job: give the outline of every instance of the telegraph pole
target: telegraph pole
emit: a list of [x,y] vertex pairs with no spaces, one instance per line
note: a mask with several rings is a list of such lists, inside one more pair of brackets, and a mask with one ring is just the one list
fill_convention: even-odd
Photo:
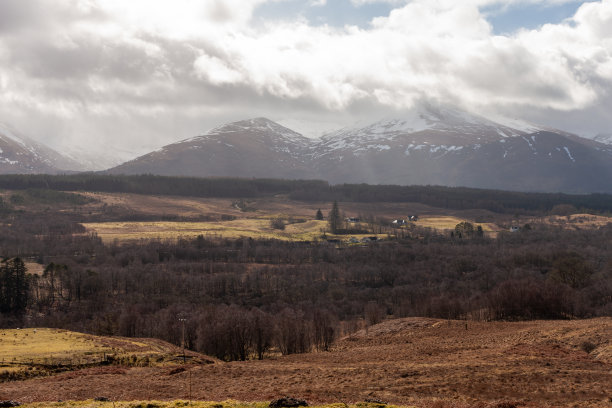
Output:
[[182,324],[182,340],[183,356],[183,360],[184,364],[186,362],[185,347],[185,323],[187,319],[185,318],[180,318],[178,319]]

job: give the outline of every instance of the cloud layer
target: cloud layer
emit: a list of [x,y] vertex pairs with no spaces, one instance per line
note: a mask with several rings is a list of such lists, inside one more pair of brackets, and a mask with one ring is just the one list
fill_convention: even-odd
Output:
[[[68,0],[51,4],[43,0],[5,0],[0,3],[0,121],[9,122],[51,145],[83,144],[93,150],[101,146],[143,150],[198,133],[227,120],[263,115],[278,119],[292,117],[345,121],[371,113],[407,109],[423,98],[459,105],[472,110],[523,117],[588,134],[612,130],[609,111],[612,106],[612,0],[584,3],[570,20],[504,36],[495,35],[482,7],[544,3],[537,0],[498,1],[494,0],[428,0],[392,1],[395,8],[388,16],[375,18],[367,28],[316,26],[301,18],[253,22],[253,11],[268,0],[151,1],[147,0]],[[322,7],[326,2],[310,1],[311,7]],[[372,0],[352,0],[356,7]]]

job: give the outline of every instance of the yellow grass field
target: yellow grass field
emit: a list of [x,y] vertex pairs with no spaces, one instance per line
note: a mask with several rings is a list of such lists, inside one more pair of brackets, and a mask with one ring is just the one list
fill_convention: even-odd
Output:
[[[472,222],[472,221],[452,216],[423,216],[425,217],[420,217],[417,223],[418,226],[440,230],[450,230],[454,229],[457,224],[465,221]],[[490,232],[499,231],[499,227],[496,225],[491,223],[475,224],[476,225],[481,225],[485,232]]]
[[[267,239],[276,239],[290,241],[314,241],[322,239],[323,232],[327,227],[327,221],[312,220],[286,225],[285,230],[278,230],[270,227],[270,219],[264,218],[246,218],[229,221],[209,222],[118,222],[84,223],[85,228],[90,232],[95,232],[104,242],[122,241],[146,239],[176,239],[180,237],[192,238],[199,235],[208,236],[216,236],[226,238],[240,238],[245,237]],[[335,238],[347,241],[351,238],[361,239],[366,236],[371,236],[376,234],[358,234],[338,236],[327,233],[326,238]],[[378,234],[379,238],[384,238],[386,234]]]
[[40,328],[38,329],[14,329],[0,330],[0,362],[6,363],[51,360],[60,360],[84,358],[95,353],[113,352],[111,347],[106,347],[88,335],[62,330]]
[[270,220],[262,218],[248,219],[244,218],[230,221],[208,222],[119,222],[87,223],[83,224],[88,231],[96,232],[105,242],[145,239],[175,239],[179,237],[188,237],[192,238],[199,235],[210,236],[220,236],[226,238],[238,238],[242,237],[280,239],[285,240],[314,240],[321,236],[321,230],[326,227],[326,222],[322,221],[312,220],[302,223],[286,225],[285,230],[276,230],[270,227]]
[[[85,228],[90,232],[95,232],[104,242],[122,241],[146,239],[176,239],[180,237],[192,238],[199,235],[208,236],[217,236],[225,238],[238,238],[245,237],[294,241],[314,241],[323,239],[323,233],[327,228],[327,221],[310,220],[286,225],[285,230],[278,230],[270,227],[270,218],[244,218],[228,221],[198,222],[170,222],[164,221],[142,222],[118,222],[84,223]],[[469,220],[451,216],[436,216],[432,217],[423,217],[415,224],[421,227],[430,228],[438,230],[452,230],[458,223]],[[347,242],[352,238],[360,239],[374,234],[357,234],[338,236],[327,233],[325,238],[336,238]],[[499,230],[495,224],[480,224],[485,232],[495,232]],[[384,238],[386,234],[379,234],[378,238]]]
[[[34,329],[6,329],[0,330],[0,372],[15,372],[31,370],[33,366],[41,365],[48,366],[53,365],[74,366],[99,363],[108,357],[116,360],[138,363],[146,362],[147,366],[154,363],[164,363],[180,357],[182,349],[157,339],[142,339],[96,336],[64,330],[43,328]],[[200,357],[195,353],[189,353],[190,357]]]
[[561,216],[555,215],[539,218],[535,218],[532,222],[546,223],[570,229],[590,229],[599,228],[612,223],[612,218],[607,216],[587,214],[574,214],[567,216]]

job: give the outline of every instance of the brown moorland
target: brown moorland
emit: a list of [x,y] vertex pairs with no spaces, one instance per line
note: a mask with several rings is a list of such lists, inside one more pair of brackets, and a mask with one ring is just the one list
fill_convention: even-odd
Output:
[[[194,237],[198,235],[232,238],[247,237],[307,241],[320,239],[327,226],[326,221],[314,221],[315,212],[320,208],[325,215],[330,209],[331,203],[309,203],[291,200],[281,195],[270,197],[242,200],[163,196],[152,196],[118,193],[82,193],[96,201],[84,209],[102,220],[83,223],[88,232],[94,232],[106,242],[146,239],[174,239],[178,237]],[[412,215],[419,215],[418,226],[440,230],[449,230],[462,221],[477,222],[488,232],[498,231],[500,227],[493,222],[511,222],[500,215],[483,210],[444,210],[417,203],[364,203],[342,202],[341,212],[347,216],[363,218],[363,227],[367,225],[366,218],[375,217],[378,223],[388,227],[376,232],[383,234],[397,232],[390,228],[393,219],[405,219]],[[182,217],[182,220],[112,221],[112,217],[120,214],[161,217],[171,214]],[[288,224],[286,230],[280,232],[270,226],[270,219],[281,218]],[[354,234],[358,239],[370,234]]]
[[159,399],[164,400],[185,399],[222,401],[228,399],[247,401],[268,401],[282,395],[290,395],[304,398],[312,403],[357,402],[370,398],[396,404],[443,408],[447,407],[488,406],[566,407],[612,407],[612,318],[562,321],[496,322],[472,322],[419,318],[406,318],[383,322],[337,341],[332,351],[268,358],[262,361],[253,361],[184,366],[185,370],[168,367],[100,367],[65,373],[51,377],[4,383],[0,389],[0,399],[11,399],[23,402],[69,400],[84,400],[102,395],[118,401]]

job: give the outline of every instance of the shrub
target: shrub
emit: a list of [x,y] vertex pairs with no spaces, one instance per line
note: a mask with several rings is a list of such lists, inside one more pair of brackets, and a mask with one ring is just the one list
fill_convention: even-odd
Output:
[[589,354],[598,347],[597,346],[597,345],[589,341],[584,341],[580,344],[580,348],[588,354]]
[[270,227],[274,229],[283,230],[285,229],[285,223],[283,219],[281,218],[274,218],[270,220]]

